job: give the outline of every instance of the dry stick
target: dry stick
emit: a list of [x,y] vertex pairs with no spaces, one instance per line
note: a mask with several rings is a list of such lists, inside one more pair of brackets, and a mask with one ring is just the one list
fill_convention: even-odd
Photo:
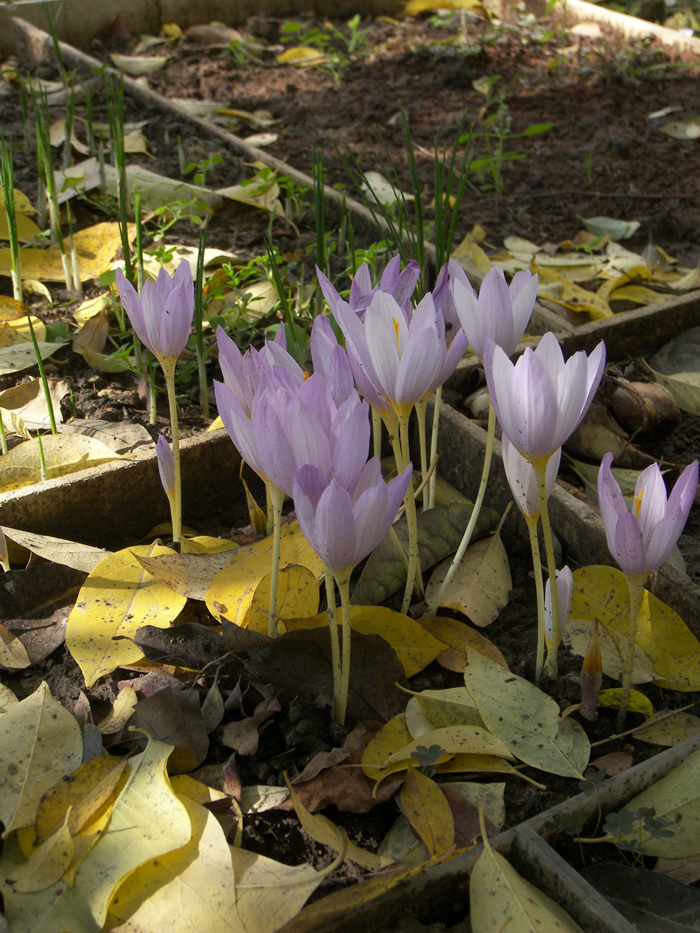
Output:
[[[590,748],[598,747],[636,733],[648,727],[648,720],[637,726],[622,732],[614,734],[591,744]],[[654,721],[654,725],[687,711],[693,708],[697,705],[697,701],[678,709],[666,711],[658,716]]]

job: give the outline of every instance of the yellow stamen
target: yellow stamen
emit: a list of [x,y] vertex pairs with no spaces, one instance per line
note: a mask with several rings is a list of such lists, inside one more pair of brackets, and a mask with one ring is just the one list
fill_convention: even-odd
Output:
[[641,490],[637,493],[636,493],[633,500],[637,519],[639,519],[640,511],[642,502],[643,494],[643,490]]
[[307,371],[305,371],[303,375],[304,379],[304,381],[307,381],[310,377],[310,373]]
[[399,322],[396,318],[392,318],[393,323],[395,332],[395,337],[398,351],[400,357],[401,351],[399,340]]

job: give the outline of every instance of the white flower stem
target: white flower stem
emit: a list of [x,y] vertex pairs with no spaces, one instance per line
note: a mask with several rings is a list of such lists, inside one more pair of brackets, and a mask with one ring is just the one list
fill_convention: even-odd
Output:
[[[428,457],[426,427],[426,411],[428,399],[427,397],[416,404],[416,411],[419,433],[421,481],[425,478],[428,468]],[[424,494],[423,501],[423,512],[427,507],[426,496]]]
[[[424,593],[419,560],[418,531],[417,516],[413,483],[411,482],[408,487],[404,501],[405,505],[408,534],[408,566],[406,586],[401,611],[404,615],[408,612],[414,587],[421,599]],[[400,439],[394,448],[397,461],[397,468],[401,473],[410,462],[409,439],[409,415],[399,415],[399,431]]]
[[351,653],[351,627],[349,587],[350,581],[350,571],[343,574],[336,574],[335,579],[340,593],[342,620],[342,654],[340,690],[335,699],[335,720],[343,726],[345,719],[349,688]]
[[334,578],[329,567],[324,564],[324,574],[327,599],[330,639],[332,659],[333,688],[334,698],[334,718],[338,721],[338,702],[342,687],[342,670],[340,652],[340,645],[337,620],[337,613]]
[[623,669],[622,694],[616,725],[618,731],[622,729],[626,717],[631,691],[636,649],[636,639],[639,613],[643,599],[646,574],[633,575],[627,574],[626,579],[628,584],[630,609],[629,620],[629,631],[627,651]]
[[531,461],[537,479],[548,575],[550,583],[552,616],[552,640],[544,667],[544,676],[554,681],[558,675],[558,666],[557,659],[560,640],[560,626],[559,597],[552,531],[548,507],[548,500],[546,486],[546,472],[549,456],[536,461]]
[[459,567],[470,542],[477,523],[485,495],[491,463],[495,438],[496,416],[494,407],[490,404],[484,460],[481,479],[477,495],[467,527],[449,569],[427,611],[424,617],[431,617],[436,615],[444,595]]
[[381,459],[382,434],[382,419],[380,414],[376,409],[372,408],[371,410],[372,424],[373,448],[373,455],[380,459]]
[[265,481],[266,501],[266,534],[269,536],[273,531],[273,525],[274,521],[273,518],[272,497],[271,490],[274,488],[269,481]]
[[[442,385],[436,390],[435,395],[432,424],[431,432],[430,455],[430,462],[433,463],[437,455],[438,436],[442,397]],[[427,493],[427,503],[426,508],[430,509],[435,506],[436,487],[437,473],[435,472],[431,477]]]
[[270,495],[273,519],[273,533],[270,586],[270,598],[268,622],[268,637],[275,638],[277,633],[277,607],[280,557],[282,509],[284,500],[284,492],[270,483]]
[[538,683],[541,679],[544,660],[545,638],[545,621],[544,590],[541,559],[539,545],[538,530],[539,516],[524,516],[528,530],[532,555],[536,592],[537,614],[538,623],[537,636],[536,673],[535,678]]
[[175,374],[176,358],[165,358],[160,360],[164,372],[168,398],[171,427],[171,436],[175,478],[173,500],[171,507],[173,544],[179,545],[181,538],[182,514],[181,469],[180,461],[178,416],[175,383]]

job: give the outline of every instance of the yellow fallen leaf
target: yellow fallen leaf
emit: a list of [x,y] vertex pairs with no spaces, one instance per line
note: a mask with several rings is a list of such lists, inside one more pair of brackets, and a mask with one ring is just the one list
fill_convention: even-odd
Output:
[[44,793],[65,775],[74,771],[82,762],[83,740],[77,721],[66,709],[51,696],[48,685],[44,682],[26,699],[9,707],[0,718],[0,819],[4,825],[3,839],[14,829],[33,824],[39,803]]
[[[206,603],[209,610],[219,621],[222,616],[237,625],[243,626],[256,589],[260,581],[269,571],[272,549],[271,535],[245,548],[240,548],[227,564],[214,578],[206,596]],[[280,569],[295,563],[307,567],[318,580],[323,575],[323,563],[310,546],[295,520],[282,526],[280,556]]]
[[[700,690],[700,643],[676,612],[645,589],[638,619],[637,644],[650,658],[657,676],[656,683],[663,688],[692,692]],[[597,617],[610,626],[626,644],[629,622],[629,594],[625,575],[616,568],[604,566],[588,566],[574,571],[574,588],[570,613],[571,617],[593,620]]]
[[67,870],[73,858],[74,848],[69,825],[71,810],[70,806],[65,815],[63,822],[55,832],[35,849],[24,864],[19,866],[6,879],[16,893],[34,893],[44,890],[59,881]]
[[670,747],[695,736],[700,732],[700,718],[689,713],[681,712],[669,715],[668,711],[663,711],[655,716],[651,716],[644,725],[633,733],[634,738],[653,744]]
[[[121,235],[117,222],[103,222],[77,232],[73,238],[78,258],[81,281],[97,278],[109,269],[118,249],[121,248]],[[65,281],[60,251],[57,246],[45,250],[33,248],[21,249],[21,277],[35,279],[44,282],[48,281],[59,282]],[[11,276],[11,255],[9,249],[0,249],[0,275]],[[135,236],[135,225],[129,224],[128,231],[130,240]]]
[[119,551],[103,559],[90,574],[81,588],[76,604],[69,617],[66,635],[67,647],[82,670],[87,687],[92,686],[98,679],[121,665],[139,660],[143,653],[131,640],[141,626],[150,624],[162,628],[169,627],[181,611],[187,600],[151,577],[138,561],[137,557],[173,553],[169,549],[158,545],[148,546],[143,545]]
[[138,698],[134,689],[128,685],[120,690],[111,709],[105,718],[100,722],[98,727],[101,734],[106,735],[114,734],[121,731],[131,717],[135,709],[138,702]]
[[[474,543],[467,550],[454,577],[443,596],[440,605],[445,608],[461,611],[476,625],[483,627],[494,621],[508,602],[512,584],[509,560],[499,533]],[[451,557],[439,564],[431,576],[425,595],[426,600],[430,605],[452,563]]]
[[[385,607],[352,605],[350,608],[351,628],[364,634],[378,634],[392,646],[409,679],[429,664],[441,653],[445,646],[428,632],[421,624],[396,611]],[[328,614],[325,612],[309,618],[295,618],[284,623],[284,628],[288,631],[328,626]]]
[[139,557],[140,563],[153,577],[181,595],[193,599],[204,600],[217,574],[229,563],[233,556],[229,550],[209,553],[188,553],[190,545],[183,540],[183,554],[172,553],[155,557]]
[[644,854],[667,858],[690,857],[700,855],[700,752],[695,751],[668,774],[637,795],[624,806],[626,810],[633,813],[654,811],[654,823],[662,821],[671,831],[662,835],[657,832],[654,825],[650,825],[642,819],[638,820],[632,832],[613,837],[609,835],[603,838],[607,841],[614,841],[616,845]]
[[115,66],[130,76],[138,76],[152,74],[161,69],[168,61],[168,57],[151,57],[129,56],[117,53],[111,53],[110,58]]
[[608,303],[593,292],[587,291],[551,269],[545,268],[533,261],[530,266],[530,270],[539,275],[538,296],[563,306],[572,311],[587,312],[593,320],[601,320],[613,316],[613,312]]
[[[410,756],[404,759],[394,761],[391,765],[385,766],[385,762],[397,752],[412,743],[413,738],[407,727],[405,714],[401,713],[394,717],[385,724],[367,745],[363,753],[361,763],[364,773],[371,779],[378,783],[386,777],[399,771],[406,770],[410,763]],[[446,753],[439,758],[437,763],[445,762],[452,756]]]
[[169,933],[175,929],[179,933],[202,933],[207,930],[228,933],[245,933],[246,929],[238,919],[233,869],[224,832],[215,815],[185,796],[178,799],[185,809],[191,826],[191,835],[186,844],[143,864],[120,885],[109,907],[108,927],[115,933]]
[[298,914],[306,901],[326,877],[333,862],[323,871],[317,871],[309,864],[289,866],[241,848],[229,847],[236,881],[236,909],[244,930],[248,933],[267,933],[281,929]]
[[[312,616],[317,613],[319,602],[319,587],[315,576],[308,568],[298,565],[291,565],[279,571],[278,585],[277,618],[279,622]],[[267,635],[268,631],[271,573],[267,573],[256,587],[247,617],[247,627],[253,631]]]
[[115,792],[128,763],[126,758],[103,755],[83,763],[74,772],[58,781],[42,796],[37,812],[35,827],[35,844],[40,845],[51,837],[69,816],[67,824],[71,835],[75,836],[99,816],[109,802],[113,800]]
[[[46,465],[46,478],[50,479],[66,475],[118,459],[123,459],[97,439],[77,434],[43,436],[41,441]],[[19,444],[2,457],[0,461],[0,493],[41,482],[42,478],[39,440],[33,439]]]
[[318,64],[330,61],[330,56],[320,51],[317,48],[302,46],[288,48],[277,56],[277,61],[280,63],[305,66]]
[[503,856],[490,847],[482,822],[482,834],[484,848],[473,869],[469,882],[470,918],[473,933],[492,933],[508,929],[515,933],[528,933],[535,930],[549,931],[559,933],[584,933],[562,908],[528,881],[521,877]]
[[19,638],[7,630],[5,626],[0,623],[0,667],[9,670],[18,670],[25,669],[30,666],[30,661],[27,650]]
[[0,296],[0,322],[9,322],[26,316],[27,312],[24,302],[16,300],[7,296]]
[[438,856],[446,853],[454,846],[455,830],[454,821],[450,807],[438,784],[420,772],[414,767],[409,767],[399,797],[402,810],[407,820],[426,848],[431,857]]
[[291,784],[287,780],[287,786],[292,804],[303,828],[316,842],[328,846],[338,853],[344,853],[345,857],[369,871],[378,871],[387,864],[387,860],[376,854],[363,849],[348,841],[344,831],[338,827],[327,817],[319,813],[311,814],[303,805]]
[[558,704],[536,686],[476,653],[471,656],[465,674],[465,684],[487,728],[505,743],[510,754],[528,764],[554,774],[581,779],[589,759],[590,745],[585,733],[577,722],[560,717]]
[[3,526],[6,537],[22,547],[43,558],[87,573],[91,572],[98,563],[111,552],[103,549],[81,544],[63,539],[28,532]]

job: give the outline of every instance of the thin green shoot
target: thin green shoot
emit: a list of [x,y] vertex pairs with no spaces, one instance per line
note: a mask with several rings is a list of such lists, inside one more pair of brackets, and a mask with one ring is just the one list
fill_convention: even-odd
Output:
[[269,236],[266,241],[268,274],[276,290],[280,303],[283,316],[287,326],[287,334],[292,343],[292,352],[302,368],[305,369],[305,348],[300,346],[298,338],[298,329],[286,290],[280,274],[278,262],[279,255]]
[[199,384],[201,413],[204,418],[209,418],[209,403],[203,329],[203,310],[204,266],[205,252],[208,235],[209,223],[209,214],[207,214],[204,223],[200,229],[194,295],[195,293],[195,312],[194,316],[195,326],[197,362]]
[[[42,357],[40,352],[36,335],[30,313],[28,313],[27,318],[31,339],[33,345],[42,385],[48,410],[51,432],[55,436],[57,433],[56,421],[53,408],[53,404],[49,388],[48,381]],[[41,453],[43,461],[43,447]]]
[[69,245],[71,260],[71,269],[74,288],[77,293],[82,295],[82,285],[80,275],[79,262],[76,248],[74,242],[73,234],[72,215],[70,205],[70,199],[66,203],[66,216],[68,228],[69,240]]
[[75,93],[74,88],[71,84],[70,94],[67,99],[65,113],[65,137],[63,145],[63,157],[62,162],[64,171],[66,171],[72,166],[72,146],[71,142],[73,134],[74,113],[75,103]]
[[[327,275],[329,274],[325,235],[325,192],[324,187],[325,175],[322,155],[319,150],[315,150],[313,164],[314,202],[316,237],[316,265]],[[323,305],[323,296],[317,280],[315,299],[316,314],[322,313]]]
[[12,150],[8,148],[4,135],[0,133],[0,176],[4,200],[4,207],[7,219],[11,259],[11,274],[14,299],[19,302],[23,301],[21,278],[21,260],[14,197],[14,171]]
[[124,262],[125,267],[124,274],[130,282],[134,283],[134,272],[131,260],[128,221],[129,221],[126,164],[124,146],[124,98],[123,77],[121,77],[119,84],[116,88],[111,84],[108,102],[110,137],[113,164],[118,173],[118,190],[119,212],[118,220],[121,237]]
[[65,0],[60,3],[58,10],[54,10],[54,4],[47,0],[43,0],[43,6],[47,27],[47,31],[51,37],[57,66],[61,80],[65,83],[67,74],[63,59],[57,31],[57,22],[63,11],[65,4]]
[[5,430],[4,423],[1,410],[0,411],[0,448],[3,455],[8,453],[8,447]]

